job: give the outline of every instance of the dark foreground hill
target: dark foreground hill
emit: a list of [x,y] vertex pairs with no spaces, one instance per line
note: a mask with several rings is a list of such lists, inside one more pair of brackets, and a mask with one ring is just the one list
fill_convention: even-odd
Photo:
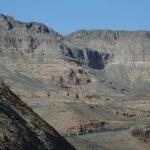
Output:
[[50,126],[35,113],[25,104],[5,85],[4,84],[0,84],[0,149],[4,150],[32,150],[41,150],[39,149],[46,150],[72,150],[76,149],[74,148],[63,138],[59,135],[55,129]]

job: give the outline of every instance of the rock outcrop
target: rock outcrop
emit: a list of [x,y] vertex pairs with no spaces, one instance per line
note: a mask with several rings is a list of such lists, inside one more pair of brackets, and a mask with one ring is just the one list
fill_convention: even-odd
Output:
[[138,139],[143,141],[147,143],[149,143],[150,141],[150,127],[148,126],[133,126],[132,128],[131,126],[130,133],[133,137],[139,138]]
[[[83,49],[89,49],[94,51],[92,52],[88,52],[89,56],[85,58],[87,59],[88,57],[89,65],[90,67],[98,69],[104,69],[105,73],[104,76],[109,80],[111,80],[123,85],[129,86],[133,88],[148,88],[149,86],[149,76],[148,78],[150,63],[150,32],[148,31],[122,31],[100,30],[93,30],[89,31],[85,30],[80,30],[82,31],[75,32],[65,37],[65,43],[72,49],[78,48]],[[104,63],[102,62],[106,62],[107,65],[103,65]],[[80,56],[84,55],[80,52],[82,55]]]
[[60,48],[62,51],[63,55],[65,55],[69,61],[70,60],[75,61],[77,63],[82,65],[86,65],[94,69],[104,69],[104,68],[108,62],[111,58],[111,56],[107,53],[103,52],[99,52],[95,50],[87,48],[85,48],[81,49],[76,47],[74,48],[70,48],[65,45],[61,45]]

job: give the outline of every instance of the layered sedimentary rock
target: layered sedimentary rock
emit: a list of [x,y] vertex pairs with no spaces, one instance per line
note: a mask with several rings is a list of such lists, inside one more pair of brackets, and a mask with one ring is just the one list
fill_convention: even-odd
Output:
[[[71,47],[72,51],[70,52],[75,53],[77,53],[76,49],[80,47],[80,54],[75,58],[80,59],[80,56],[89,62],[89,66],[93,68],[102,69],[106,70],[104,76],[108,79],[113,81],[117,81],[121,84],[132,86],[137,88],[138,86],[144,88],[144,86],[146,87],[149,82],[149,78],[150,56],[150,32],[146,31],[122,31],[100,30],[93,30],[89,31],[85,30],[80,30],[82,31],[75,32],[65,37],[65,42]],[[108,65],[103,65],[103,64],[107,64]],[[90,58],[92,58],[92,62],[91,60]],[[82,55],[85,54],[84,56]]]

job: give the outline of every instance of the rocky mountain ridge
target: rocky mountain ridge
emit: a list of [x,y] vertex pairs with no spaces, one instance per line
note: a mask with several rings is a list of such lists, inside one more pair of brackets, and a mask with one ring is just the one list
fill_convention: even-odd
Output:
[[[142,82],[147,81],[145,82],[149,82],[148,74],[149,74],[148,70],[149,66],[149,53],[150,45],[149,47],[150,37],[150,32],[148,31],[122,31],[100,30],[95,30],[91,31],[81,30],[82,31],[75,32],[65,37],[66,40],[68,45],[72,46],[72,51],[76,51],[76,47],[80,47],[84,52],[87,48],[92,50],[97,52],[96,53],[102,54],[103,58],[102,60],[102,57],[98,57],[95,53],[92,56],[93,60],[95,57],[95,62],[102,61],[97,64],[99,64],[99,68],[96,69],[103,69],[103,67],[101,68],[100,66],[104,66],[102,62],[107,62],[108,66],[106,66],[105,71],[106,72],[104,76],[110,80],[115,81],[119,80],[120,84],[124,80],[123,84],[127,85],[126,83],[130,84],[131,87],[135,82],[135,87],[138,79]],[[87,55],[89,56],[89,60],[90,62],[91,55]],[[121,70],[120,67],[125,69]],[[95,63],[94,66],[98,66]],[[122,77],[121,74],[125,74]],[[121,82],[121,78],[123,79]]]

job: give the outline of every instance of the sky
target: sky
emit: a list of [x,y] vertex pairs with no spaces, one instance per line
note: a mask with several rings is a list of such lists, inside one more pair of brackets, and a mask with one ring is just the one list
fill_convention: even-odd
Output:
[[68,34],[75,31],[82,29],[88,29],[86,30],[95,29],[101,29],[124,30],[150,30],[150,0],[0,0],[0,13],[3,14],[12,16],[16,19],[21,21],[30,22],[39,22],[43,23],[52,28],[56,31],[62,34]]

